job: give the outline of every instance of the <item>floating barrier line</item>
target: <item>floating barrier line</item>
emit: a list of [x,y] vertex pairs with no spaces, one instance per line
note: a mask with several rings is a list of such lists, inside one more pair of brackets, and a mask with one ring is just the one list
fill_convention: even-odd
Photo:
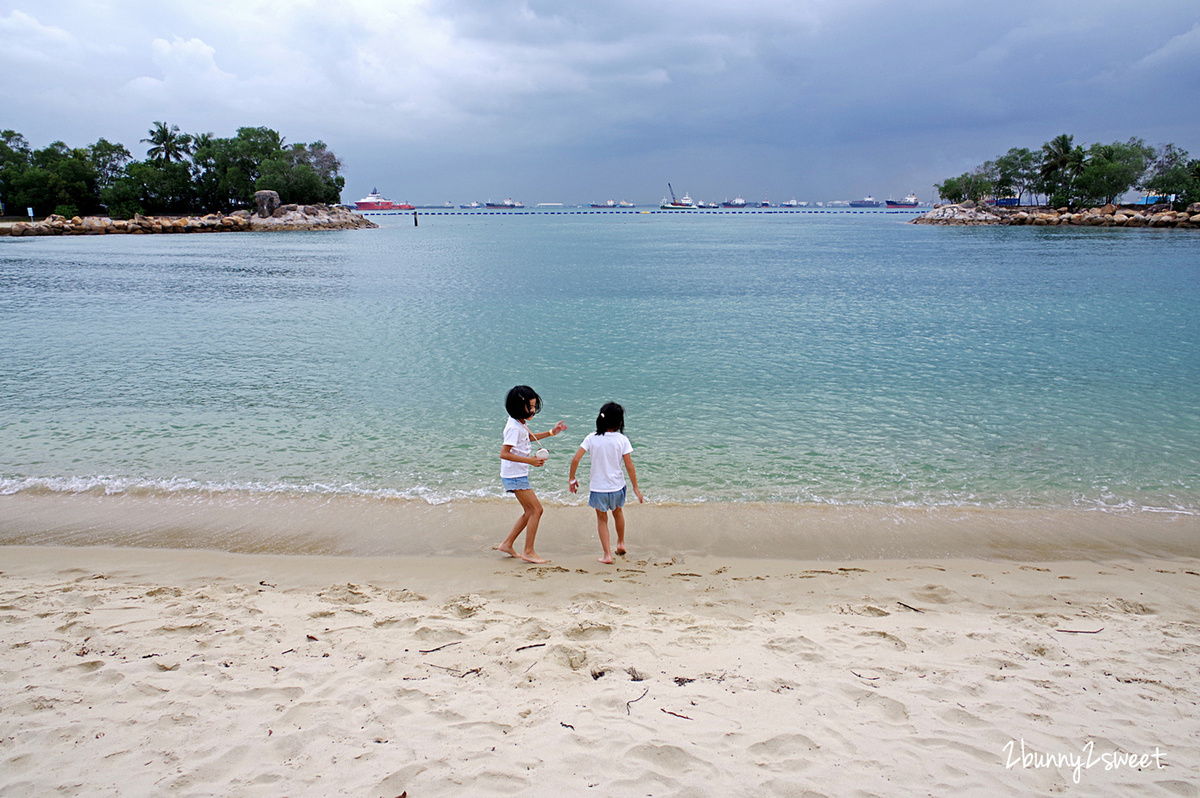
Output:
[[366,217],[407,216],[413,215],[426,216],[538,216],[561,215],[598,215],[603,216],[659,214],[666,215],[736,215],[747,214],[770,215],[823,214],[862,214],[919,215],[928,210],[904,210],[810,209],[728,210],[714,209],[672,210],[648,208],[643,210],[634,209],[624,210],[586,210],[570,211],[508,210],[504,211],[484,210],[419,210],[415,212],[405,211],[360,211],[356,212]]

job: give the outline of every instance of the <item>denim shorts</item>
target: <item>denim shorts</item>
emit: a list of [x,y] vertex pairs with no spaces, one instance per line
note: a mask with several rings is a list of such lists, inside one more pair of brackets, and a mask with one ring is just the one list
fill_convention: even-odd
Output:
[[598,492],[592,491],[589,495],[588,505],[596,510],[605,511],[609,511],[623,507],[626,497],[626,489],[624,486],[621,490],[614,492]]
[[506,478],[502,477],[501,480],[503,486],[507,492],[514,492],[518,490],[527,490],[532,489],[528,476],[513,478]]

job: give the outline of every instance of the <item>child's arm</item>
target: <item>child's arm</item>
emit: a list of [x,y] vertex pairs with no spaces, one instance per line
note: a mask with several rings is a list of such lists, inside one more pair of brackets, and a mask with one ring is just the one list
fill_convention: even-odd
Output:
[[543,433],[530,433],[530,439],[536,441],[548,437],[553,436],[567,429],[567,425],[565,421],[559,421],[551,430]]
[[578,489],[578,482],[575,476],[577,468],[585,452],[584,448],[580,447],[575,454],[571,462],[569,472],[569,489],[571,493],[576,493]]
[[640,503],[644,503],[644,498],[638,486],[636,471],[630,454],[625,454],[623,457],[624,464],[629,475],[633,490],[637,496]]
[[513,452],[511,444],[504,444],[501,449],[500,456],[501,459],[531,465],[536,467],[540,467],[547,461],[543,459],[522,456]]

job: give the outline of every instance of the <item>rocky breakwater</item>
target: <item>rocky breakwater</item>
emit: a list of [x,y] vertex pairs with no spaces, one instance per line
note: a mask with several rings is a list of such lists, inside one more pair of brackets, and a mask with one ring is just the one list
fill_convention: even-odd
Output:
[[1087,226],[1100,227],[1137,227],[1191,229],[1200,229],[1200,203],[1193,203],[1184,211],[1173,211],[1167,206],[1126,206],[1108,205],[1072,211],[1067,208],[1000,208],[989,206],[979,206],[972,202],[953,205],[941,205],[913,220],[913,224],[971,225]]
[[308,230],[374,228],[378,226],[366,218],[343,207],[332,207],[324,205],[313,205],[281,204],[279,194],[272,190],[260,190],[253,195],[257,211],[250,217],[250,228],[254,230]]
[[131,220],[115,220],[105,217],[74,217],[69,219],[58,215],[52,215],[38,222],[17,222],[0,226],[0,235],[25,236],[175,233],[212,232],[247,230],[252,229],[247,212],[245,216],[234,215],[228,216],[213,214],[200,217],[160,217],[136,215]]
[[129,220],[115,220],[105,217],[74,217],[69,219],[53,214],[42,221],[0,224],[0,235],[25,236],[66,235],[143,234],[286,230],[318,230],[372,228],[379,226],[347,208],[319,205],[280,205],[277,193],[260,191],[256,196],[257,211],[240,210],[228,215],[210,214],[198,217],[135,216]]
[[359,214],[345,208],[320,205],[301,205],[290,204],[277,207],[266,217],[256,214],[248,215],[249,229],[257,231],[278,230],[318,230],[376,228],[378,225]]

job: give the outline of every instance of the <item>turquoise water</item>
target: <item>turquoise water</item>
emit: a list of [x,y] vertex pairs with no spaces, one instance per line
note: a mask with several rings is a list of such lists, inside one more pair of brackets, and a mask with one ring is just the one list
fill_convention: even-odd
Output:
[[831,505],[1200,510],[1200,235],[1193,231],[930,227],[907,224],[909,216],[882,214],[693,214],[487,215],[402,217],[377,231],[0,239],[0,493],[226,491],[416,497],[434,503],[501,495],[497,477],[504,394],[515,383],[534,385],[545,402],[535,430],[565,418],[571,430],[551,443],[552,461],[533,480],[544,501],[577,502],[565,489],[567,463],[605,400],[624,403],[642,488],[654,502],[757,502]]

